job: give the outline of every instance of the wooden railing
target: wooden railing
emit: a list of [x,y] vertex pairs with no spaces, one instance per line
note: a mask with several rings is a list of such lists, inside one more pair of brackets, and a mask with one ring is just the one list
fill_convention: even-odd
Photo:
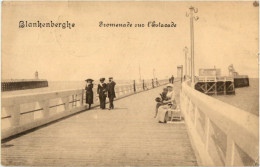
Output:
[[193,144],[197,153],[200,165],[211,166],[249,166],[258,164],[259,150],[259,124],[258,126],[259,117],[213,98],[193,89],[185,81],[182,85],[182,89],[180,94],[181,106],[182,112],[185,118],[185,122]]
[[[78,89],[76,90],[70,90],[54,92],[31,94],[22,95],[8,96],[2,97],[1,116],[2,124],[1,128],[2,132],[1,138],[4,139],[9,137],[20,133],[40,126],[54,121],[59,119],[76,113],[85,110],[89,107],[85,103],[85,89]],[[143,91],[153,88],[151,82],[145,81],[147,82],[129,84],[125,85],[116,86],[115,88],[117,99],[124,97]],[[94,102],[93,107],[99,105],[99,100],[97,96],[96,88],[94,88]],[[163,85],[168,83],[168,80],[158,80],[159,85]]]

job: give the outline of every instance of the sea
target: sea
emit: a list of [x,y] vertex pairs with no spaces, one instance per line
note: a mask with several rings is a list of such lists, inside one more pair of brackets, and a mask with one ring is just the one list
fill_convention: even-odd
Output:
[[[246,111],[258,116],[259,116],[259,79],[257,78],[253,78],[249,79],[249,81],[250,86],[248,87],[236,88],[235,91],[235,95],[212,95],[212,97],[229,104]],[[44,88],[40,88],[23,90],[1,92],[2,97],[19,95],[28,94],[34,94],[46,92],[50,92],[66,90],[77,89],[81,89],[85,87],[85,81],[49,81],[49,86]],[[133,84],[133,81],[127,80],[119,80],[121,81],[116,81],[118,85]]]
[[247,87],[235,88],[235,95],[215,95],[211,96],[219,100],[232,105],[236,107],[251,113],[255,115],[259,116],[259,78],[250,78],[249,81],[249,87]]

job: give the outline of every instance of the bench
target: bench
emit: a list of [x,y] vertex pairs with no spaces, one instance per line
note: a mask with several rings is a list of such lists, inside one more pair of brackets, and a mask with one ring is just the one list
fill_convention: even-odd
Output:
[[177,105],[176,109],[168,109],[168,116],[170,117],[170,121],[176,120],[181,121],[182,120],[182,116],[181,111],[178,105]]

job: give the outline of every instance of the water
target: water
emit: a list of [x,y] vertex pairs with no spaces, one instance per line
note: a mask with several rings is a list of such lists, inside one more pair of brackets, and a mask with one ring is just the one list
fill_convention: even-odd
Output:
[[259,116],[259,79],[257,78],[256,78],[249,79],[249,81],[250,86],[249,87],[237,88],[235,90],[235,95],[214,95],[211,97],[213,97],[224,102],[232,105],[236,107],[251,113],[255,115]]

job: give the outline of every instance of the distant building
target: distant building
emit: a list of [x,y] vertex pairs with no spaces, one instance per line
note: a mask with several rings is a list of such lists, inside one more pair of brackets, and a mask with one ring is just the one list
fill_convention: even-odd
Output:
[[177,78],[182,78],[183,74],[183,67],[184,66],[180,65],[178,66],[177,67]]
[[239,73],[235,71],[233,64],[232,64],[228,66],[229,74],[229,76],[233,76],[234,77],[239,76]]
[[36,71],[35,74],[35,79],[39,79],[38,75],[38,71]]
[[199,76],[221,76],[221,69],[213,68],[211,69],[199,69]]

